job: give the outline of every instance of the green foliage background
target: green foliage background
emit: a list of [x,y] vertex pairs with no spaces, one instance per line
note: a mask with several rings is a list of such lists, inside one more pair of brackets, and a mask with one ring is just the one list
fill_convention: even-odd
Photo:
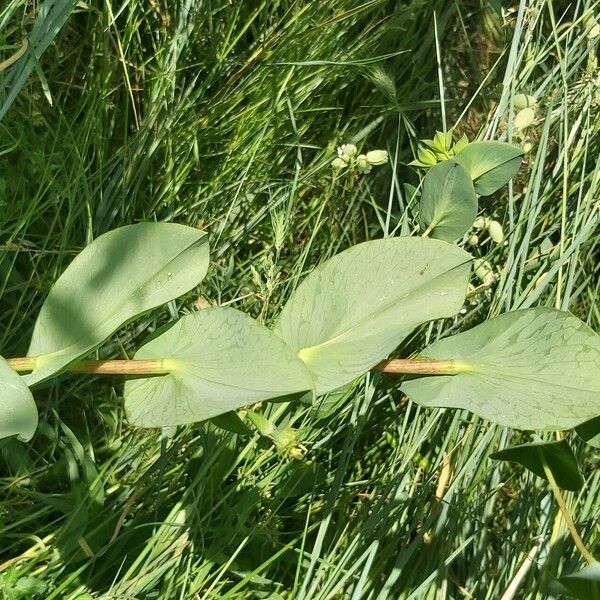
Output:
[[[13,66],[0,74],[0,103],[20,91],[0,123],[0,345],[4,356],[24,355],[38,309],[54,281],[81,248],[104,231],[141,220],[177,221],[211,231],[212,266],[201,290],[127,327],[105,349],[110,356],[124,357],[153,329],[205,303],[234,305],[270,324],[306,270],[353,243],[403,230],[411,206],[401,184],[415,181],[403,164],[413,159],[417,140],[457,121],[459,132],[501,138],[512,135],[511,97],[521,91],[538,97],[537,121],[527,132],[534,147],[512,188],[482,201],[483,212],[503,222],[509,244],[498,246],[484,241],[473,251],[502,272],[498,284],[471,300],[461,318],[421,329],[401,349],[405,355],[447,332],[457,332],[505,310],[540,305],[569,309],[598,332],[600,326],[598,214],[599,78],[596,43],[586,37],[585,12],[600,10],[598,2],[495,2],[423,0],[275,0],[250,2],[171,0],[78,3],[11,0],[0,7],[0,57],[9,57],[27,34],[32,47],[49,46],[21,84]],[[42,422],[34,442],[0,441],[0,593],[9,598],[420,598],[500,598],[530,554],[534,560],[514,598],[544,598],[555,574],[575,570],[580,561],[558,518],[547,485],[517,467],[489,459],[492,450],[529,439],[465,414],[415,408],[398,392],[399,381],[378,375],[327,399],[315,410],[300,409],[284,424],[297,427],[308,454],[298,462],[265,444],[203,425],[162,431],[130,429],[124,419],[118,381],[67,377],[38,391]],[[576,521],[591,547],[597,546],[598,452],[574,440],[586,484],[571,500]],[[393,168],[379,168],[363,178],[332,180],[329,164],[339,144],[348,142],[389,150]],[[436,490],[449,474],[443,499],[436,501]],[[445,100],[441,111],[439,72]],[[434,17],[439,37],[437,62]]]

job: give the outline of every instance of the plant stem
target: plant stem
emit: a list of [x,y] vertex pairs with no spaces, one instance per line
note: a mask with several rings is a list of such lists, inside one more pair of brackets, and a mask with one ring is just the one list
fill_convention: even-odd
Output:
[[565,499],[548,465],[544,461],[543,467],[556,501],[562,514],[566,525],[575,544],[582,556],[588,563],[595,563],[596,560],[585,544],[580,536],[573,520]]
[[453,375],[465,370],[458,361],[452,360],[441,360],[421,358],[415,359],[387,359],[381,362],[372,369],[373,371],[392,374],[440,375]]
[[[102,375],[141,375],[152,374],[156,375],[167,374],[172,371],[173,361],[158,359],[136,360],[118,359],[116,360],[80,360],[69,365],[65,370],[75,373],[84,373]],[[426,359],[386,359],[371,369],[376,372],[392,374],[441,375],[454,375],[462,370],[458,361]],[[10,367],[21,373],[34,371],[36,367],[36,357],[20,357],[6,359]]]
[[[122,375],[167,374],[172,370],[168,363],[173,361],[167,361],[159,359],[151,359],[147,360],[81,360],[70,364],[66,370],[75,373],[83,373],[103,375]],[[17,372],[29,372],[35,370],[36,358],[32,357],[15,358],[7,359],[7,363]]]

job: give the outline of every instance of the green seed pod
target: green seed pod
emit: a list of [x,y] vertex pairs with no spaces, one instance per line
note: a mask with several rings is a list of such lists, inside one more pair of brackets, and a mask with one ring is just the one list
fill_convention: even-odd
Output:
[[474,262],[474,270],[475,274],[482,283],[486,285],[489,285],[494,282],[496,278],[492,267],[490,263],[484,259],[476,259]]
[[469,141],[466,135],[463,135],[454,145],[452,148],[452,153],[454,156],[460,153],[469,143]]
[[498,221],[491,220],[488,225],[488,232],[491,238],[496,244],[500,244],[504,240],[504,236],[502,226]]
[[522,93],[514,96],[513,103],[516,110],[519,111],[526,108],[535,108],[537,104],[536,98],[530,95],[522,94]]
[[435,156],[434,152],[427,148],[422,147],[418,149],[417,155],[418,159],[422,164],[430,166],[434,166],[437,162],[436,156]]
[[535,112],[533,108],[528,107],[521,110],[516,114],[513,124],[515,129],[521,131],[532,125],[535,119]]

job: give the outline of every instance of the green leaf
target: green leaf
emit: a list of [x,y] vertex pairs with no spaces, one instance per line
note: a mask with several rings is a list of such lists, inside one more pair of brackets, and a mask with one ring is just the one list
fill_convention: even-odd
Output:
[[208,240],[206,234],[194,228],[170,223],[140,223],[119,228],[102,235],[84,249],[72,262],[51,289],[37,319],[27,356],[39,357],[36,370],[24,378],[29,386],[38,383],[61,371],[70,363],[90,352],[125,324],[141,314],[159,306],[193,289],[205,276],[209,261]]
[[600,416],[598,416],[576,427],[577,434],[588,444],[596,448],[600,448]]
[[583,480],[575,457],[568,443],[564,440],[549,442],[539,441],[507,448],[491,454],[491,458],[499,460],[515,462],[520,464],[535,474],[547,480],[544,465],[549,468],[558,486],[566,490],[577,491],[583,486]]
[[456,375],[424,377],[404,382],[402,390],[416,402],[422,405],[466,409],[496,423],[526,430],[573,428],[600,413],[600,337],[581,321],[569,313],[545,308],[536,308],[507,313],[492,319],[468,331],[434,343],[423,351],[423,355],[433,359],[455,360]]
[[420,200],[419,221],[421,228],[431,232],[431,237],[451,242],[462,236],[472,226],[477,214],[477,198],[471,177],[462,166],[453,161],[444,161],[431,168],[424,178]]
[[516,145],[495,141],[480,141],[471,143],[458,153],[453,160],[462,165],[472,178],[476,193],[482,196],[486,196],[492,194],[505,185],[515,176],[519,169],[523,159],[523,150]]
[[340,387],[366,372],[391,353],[415,327],[427,321],[452,316],[458,312],[464,301],[470,268],[468,254],[455,246],[436,240],[407,237],[376,240],[356,245],[328,260],[313,270],[297,288],[282,311],[274,329],[299,355],[308,366],[315,380],[318,396]]
[[584,600],[600,600],[600,563],[594,563],[588,565],[578,572],[561,577],[559,581],[568,591],[571,596]]
[[251,429],[247,426],[237,412],[233,411],[227,412],[212,418],[211,422],[216,426],[227,431],[240,435],[251,435],[252,433]]
[[12,369],[4,359],[0,357],[0,439],[16,435],[21,441],[27,441],[32,438],[36,430],[38,422],[38,412],[31,392],[19,374]]
[[125,407],[130,423],[144,427],[158,427],[191,423],[212,418],[260,401],[287,398],[313,391],[313,383],[309,372],[290,347],[269,330],[245,314],[235,309],[214,307],[183,317],[164,333],[143,345],[135,355],[135,359],[162,359],[170,374],[129,380],[125,386]]

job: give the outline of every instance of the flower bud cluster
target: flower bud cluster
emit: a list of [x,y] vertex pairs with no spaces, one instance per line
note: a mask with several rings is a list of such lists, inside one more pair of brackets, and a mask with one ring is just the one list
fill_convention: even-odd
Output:
[[332,161],[331,165],[334,173],[338,174],[346,169],[355,170],[362,174],[366,174],[370,172],[373,166],[380,166],[387,163],[389,159],[387,151],[383,150],[376,150],[370,151],[365,154],[358,154],[358,148],[353,144],[345,144],[337,148],[338,156]]
[[[488,231],[487,232],[494,243],[501,244],[504,240],[504,232],[501,223],[488,217],[480,216],[475,221],[473,225],[475,229]],[[469,245],[474,246],[478,245],[479,237],[477,234],[473,234],[468,241]]]

